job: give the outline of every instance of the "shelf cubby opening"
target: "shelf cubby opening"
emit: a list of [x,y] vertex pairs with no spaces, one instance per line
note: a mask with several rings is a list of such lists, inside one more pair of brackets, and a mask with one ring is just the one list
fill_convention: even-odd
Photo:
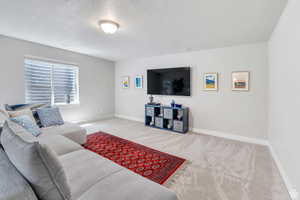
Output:
[[150,124],[152,123],[150,122],[153,122],[153,117],[150,116],[146,116],[146,119],[145,124],[148,126],[154,126]]
[[154,116],[157,117],[162,117],[162,108],[160,107],[155,107],[154,110]]

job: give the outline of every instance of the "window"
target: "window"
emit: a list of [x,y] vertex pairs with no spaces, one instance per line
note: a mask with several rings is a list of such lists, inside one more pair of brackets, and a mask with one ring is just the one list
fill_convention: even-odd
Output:
[[78,67],[71,65],[65,64],[53,63],[37,60],[29,59],[25,59],[24,63],[25,65],[25,93],[26,103],[42,103],[54,105],[65,104],[79,104],[79,97],[78,74]]

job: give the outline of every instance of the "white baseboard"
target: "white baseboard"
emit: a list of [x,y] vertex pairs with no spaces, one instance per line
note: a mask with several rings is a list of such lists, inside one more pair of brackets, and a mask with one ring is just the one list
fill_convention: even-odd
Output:
[[77,124],[81,124],[90,123],[106,119],[108,119],[112,118],[116,115],[112,114],[109,114],[105,115],[98,117],[90,119],[77,121],[70,121]]
[[276,165],[284,182],[292,200],[298,200],[298,193],[294,186],[292,185],[290,180],[287,175],[287,174],[284,169],[276,152],[272,146],[271,143],[268,142],[268,145],[267,145],[273,158]]
[[263,145],[268,145],[268,141],[263,139],[252,138],[243,136],[241,136],[233,134],[222,132],[210,130],[205,129],[191,128],[191,131],[195,133],[203,134],[212,136],[219,137],[227,139],[234,140],[247,143]]
[[144,119],[133,117],[123,115],[115,114],[114,116],[118,118],[119,118],[135,121],[140,122],[144,122]]
[[[250,138],[248,137],[240,136],[228,133],[221,132],[217,131],[208,130],[206,129],[190,128],[190,131],[201,134],[209,135],[217,137],[225,138],[226,139],[235,140],[243,142],[256,144],[263,145],[268,145],[268,141],[263,139]],[[115,113],[115,117],[140,122],[144,122],[144,119],[140,118],[133,117],[124,115],[116,114]]]
[[[234,140],[247,143],[262,145],[264,145],[268,147],[273,158],[276,164],[281,176],[282,177],[288,191],[292,200],[298,200],[298,194],[296,190],[291,183],[279,159],[271,144],[270,144],[268,140],[263,139],[251,138],[223,132],[209,130],[205,129],[191,128],[190,130],[195,133],[203,134],[227,139]],[[144,119],[133,117],[123,115],[115,114],[115,117],[134,121],[143,122],[144,122]]]

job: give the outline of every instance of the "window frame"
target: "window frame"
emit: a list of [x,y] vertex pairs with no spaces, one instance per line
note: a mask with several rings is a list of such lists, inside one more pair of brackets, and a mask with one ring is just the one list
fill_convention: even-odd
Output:
[[[51,66],[51,78],[50,76],[51,84],[51,101],[50,105],[53,106],[61,106],[76,105],[80,105],[80,96],[79,73],[79,68],[77,64],[54,60],[50,59],[46,59],[28,56],[25,56],[24,59],[23,63],[24,77],[25,95],[24,94],[25,100],[25,102],[29,104],[34,102],[28,102],[26,98],[27,92],[27,87],[25,74],[26,66],[26,60],[29,60],[38,62],[42,62],[47,63],[50,68]],[[64,68],[64,67],[60,66],[54,66],[57,65],[65,65],[66,68],[72,69],[76,71],[76,90],[75,101],[68,103],[67,102],[61,103],[54,103],[55,99],[54,101],[55,96],[53,84],[53,74],[54,68]]]

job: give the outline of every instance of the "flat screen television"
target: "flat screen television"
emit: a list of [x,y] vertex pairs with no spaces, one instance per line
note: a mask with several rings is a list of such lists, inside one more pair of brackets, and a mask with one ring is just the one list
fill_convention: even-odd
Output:
[[164,95],[185,96],[190,96],[190,67],[181,67],[179,68],[171,68],[157,69],[153,69],[147,70],[147,93],[151,95]]

